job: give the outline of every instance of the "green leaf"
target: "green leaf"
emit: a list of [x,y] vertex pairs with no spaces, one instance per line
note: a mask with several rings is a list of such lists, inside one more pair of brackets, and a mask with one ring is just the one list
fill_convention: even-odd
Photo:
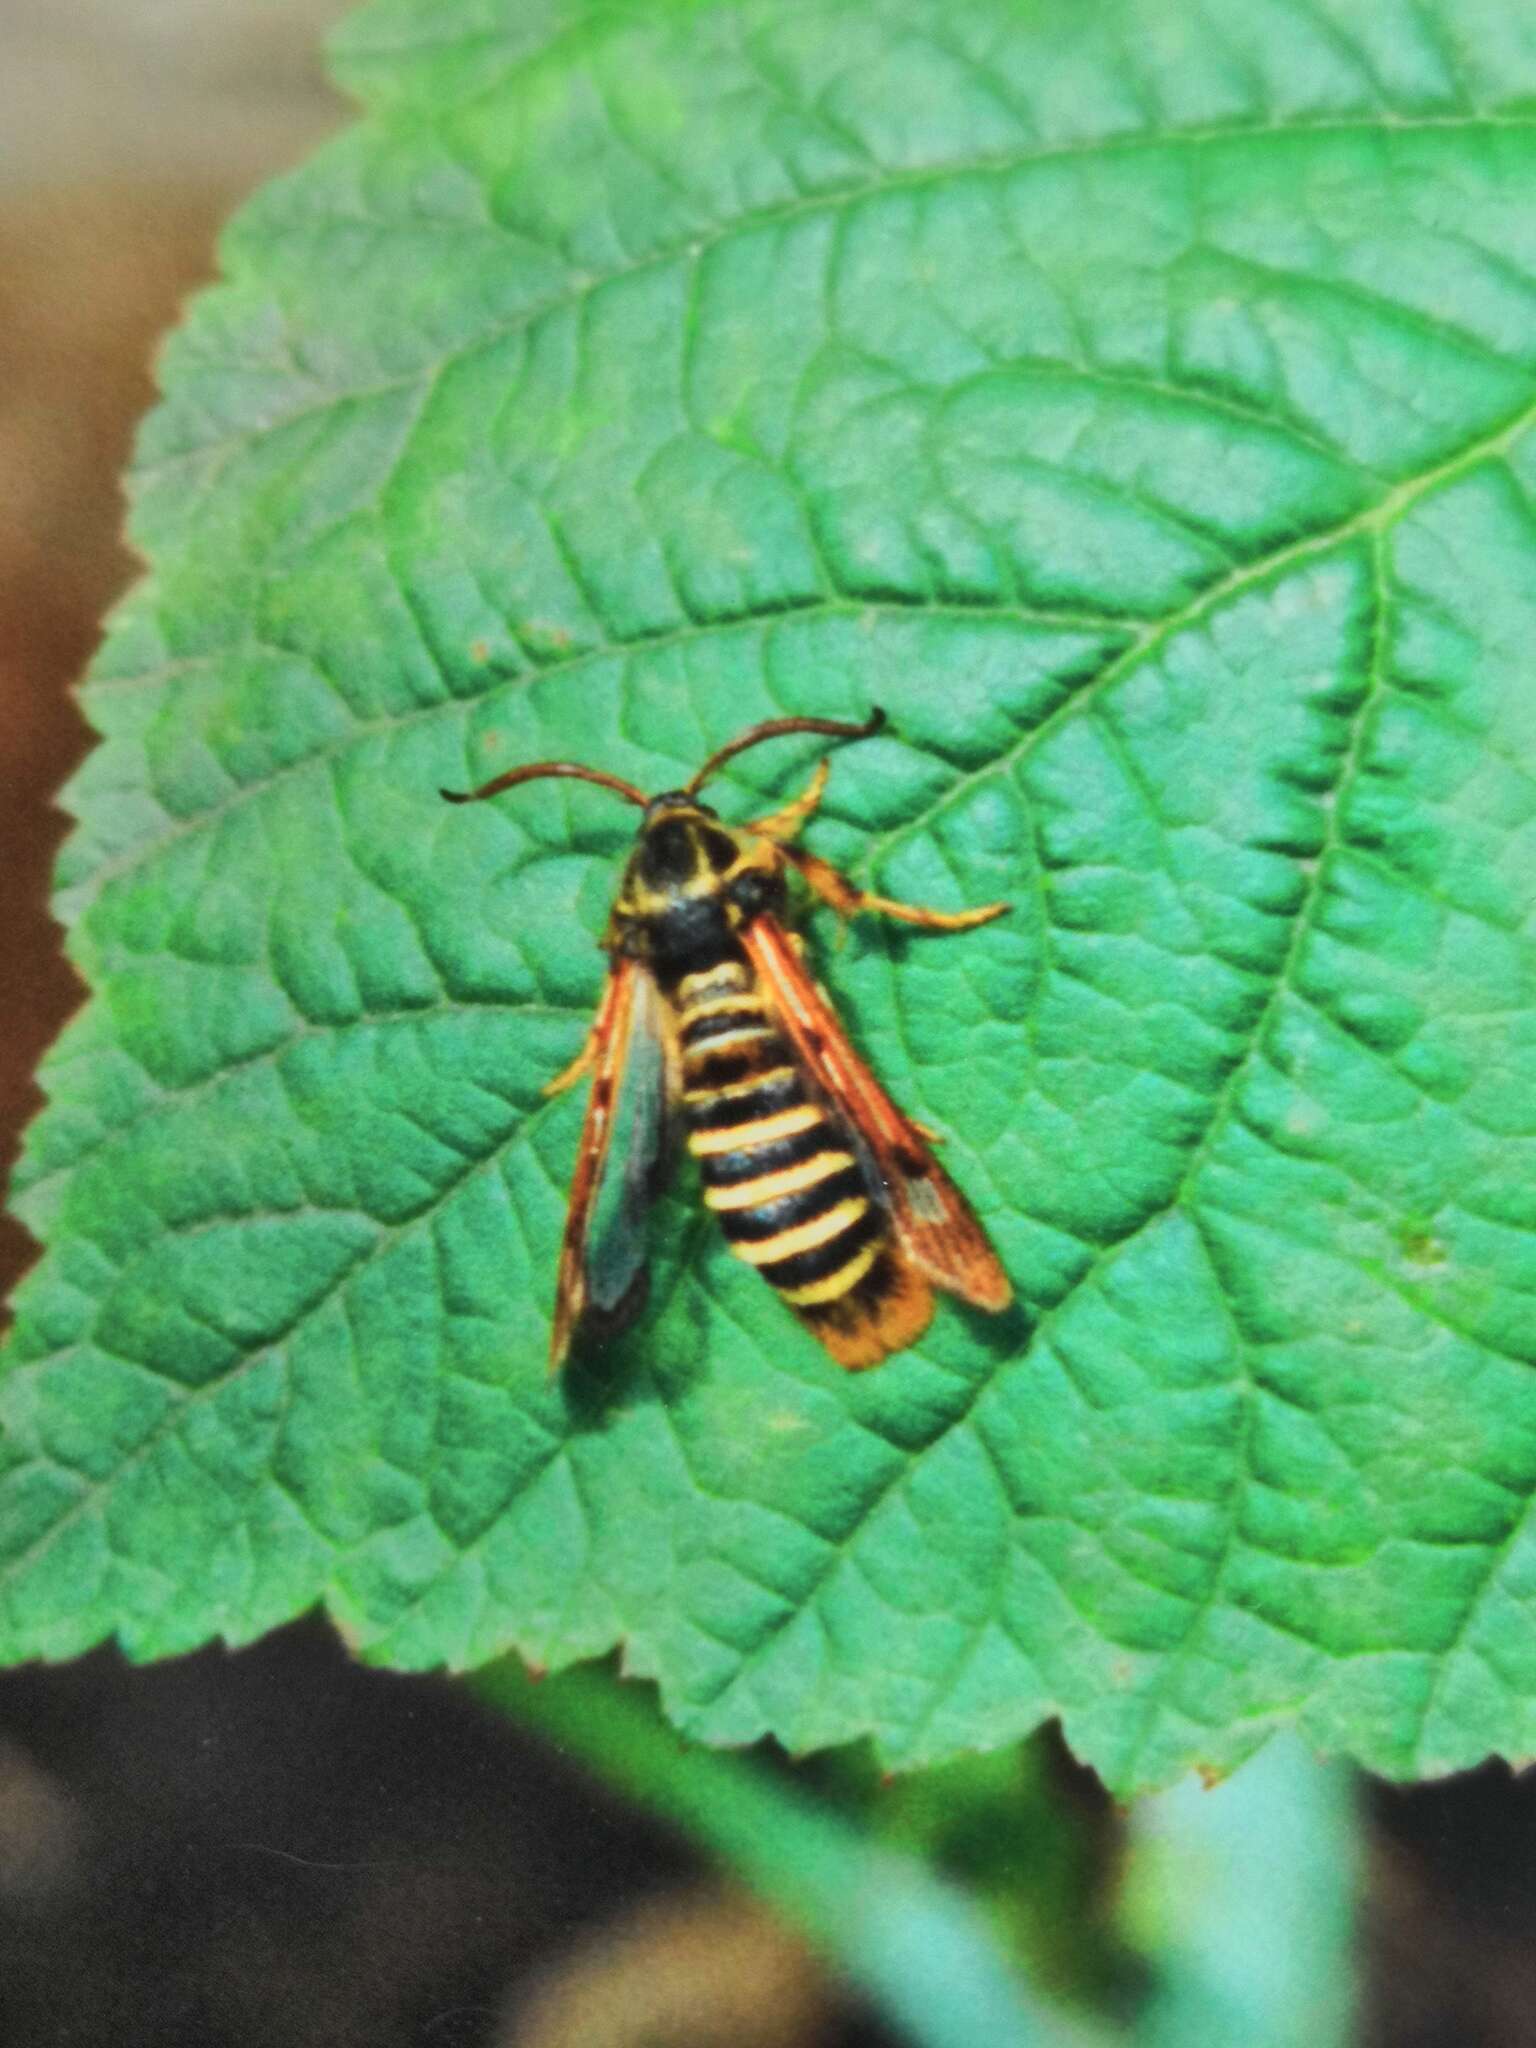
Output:
[[[1236,1762],[1282,1722],[1395,1775],[1536,1751],[1536,513],[1536,25],[1493,0],[1266,0],[1204,9],[1185,0],[722,0],[708,4],[389,0],[362,13],[336,54],[368,117],[229,231],[225,273],[172,345],[135,474],[135,531],[153,572],[115,619],[86,695],[102,743],[76,781],[60,901],[93,998],[53,1056],[17,1199],[48,1254],[24,1290],[2,1391],[0,1654],[66,1656],[113,1632],[137,1658],[252,1636],[321,1599],[370,1658],[405,1666],[625,1652],[695,1737],[828,1745],[869,1730],[893,1765],[1004,1743],[1049,1714],[1120,1791]],[[863,926],[820,967],[901,1102],[951,1137],[945,1156],[995,1235],[1020,1305],[997,1321],[947,1307],[916,1351],[848,1380],[704,1226],[687,1172],[665,1212],[650,1312],[621,1345],[550,1386],[543,1367],[554,1258],[582,1106],[538,1091],[578,1046],[603,973],[594,944],[633,819],[600,792],[546,784],[462,813],[435,792],[540,755],[575,755],[660,789],[749,719],[787,713],[889,708],[891,734],[839,754],[811,845],[894,894],[951,905],[1013,899],[1003,923],[951,939]],[[816,751],[799,742],[745,756],[719,785],[732,818],[797,789]]]

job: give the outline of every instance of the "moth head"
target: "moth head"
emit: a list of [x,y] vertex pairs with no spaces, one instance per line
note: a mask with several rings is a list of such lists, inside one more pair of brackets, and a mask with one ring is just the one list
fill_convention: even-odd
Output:
[[648,803],[631,866],[642,884],[652,891],[692,894],[705,893],[736,864],[741,852],[741,836],[719,823],[717,812],[683,790],[658,795]]

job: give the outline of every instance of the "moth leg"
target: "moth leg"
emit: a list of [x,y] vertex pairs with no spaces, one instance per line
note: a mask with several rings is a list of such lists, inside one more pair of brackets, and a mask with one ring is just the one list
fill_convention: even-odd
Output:
[[820,803],[829,773],[829,763],[824,759],[818,765],[805,791],[779,810],[749,823],[745,829],[781,845],[793,838]]
[[552,1097],[568,1089],[593,1069],[603,1040],[601,1018],[589,1031],[581,1049],[569,1065],[543,1084],[540,1091],[543,1096]]
[[859,912],[872,912],[925,929],[952,931],[973,929],[1005,914],[1012,906],[1002,902],[963,912],[950,912],[904,904],[861,889],[823,859],[787,845],[783,854],[797,869],[810,888],[845,919]]

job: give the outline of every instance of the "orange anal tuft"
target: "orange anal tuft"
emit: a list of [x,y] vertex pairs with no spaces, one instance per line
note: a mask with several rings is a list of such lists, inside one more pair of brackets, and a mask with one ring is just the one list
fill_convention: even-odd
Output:
[[928,1282],[910,1266],[892,1256],[883,1261],[868,1285],[860,1284],[838,1303],[834,1312],[803,1318],[837,1365],[854,1371],[867,1369],[915,1343],[928,1327],[933,1315],[934,1297]]

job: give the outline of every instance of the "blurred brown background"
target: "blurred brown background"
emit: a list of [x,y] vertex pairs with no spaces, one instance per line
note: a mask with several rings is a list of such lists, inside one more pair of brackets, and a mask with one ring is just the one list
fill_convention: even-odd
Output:
[[[85,733],[67,694],[94,646],[99,616],[131,576],[115,480],[127,460],[134,422],[150,401],[154,346],[190,289],[211,272],[216,226],[252,183],[299,157],[345,116],[322,78],[317,39],[342,10],[335,0],[0,0],[0,709],[6,800],[0,811],[0,930],[5,930],[0,1115],[6,1170],[14,1154],[14,1131],[37,1104],[28,1076],[78,994],[43,912],[50,864],[66,824],[47,799],[85,748]],[[7,1293],[30,1250],[10,1221],[0,1226],[0,1278]]]
[[[359,1671],[320,1624],[302,1624],[237,1657],[213,1652],[137,1673],[105,1653],[58,1671],[0,1675],[0,2048],[67,2042],[86,2048],[311,2048],[456,2048],[514,2042],[538,2048],[850,2048],[884,2039],[766,1916],[705,1873],[684,1846],[616,1806],[545,1750],[489,1721],[450,1685]],[[292,162],[344,116],[321,78],[316,44],[337,0],[0,0],[0,730],[5,734],[0,885],[5,1030],[0,1035],[0,1139],[6,1165],[36,1097],[28,1076],[79,993],[45,912],[48,870],[66,824],[49,799],[87,743],[68,693],[93,648],[100,615],[134,571],[119,537],[118,477],[151,390],[155,342],[212,264],[215,227],[253,182]],[[1369,2041],[1383,2048],[1515,2048],[1536,2041],[1536,1800],[1528,1783],[1491,1771],[1446,1787],[1377,1795],[1371,1857]],[[31,1254],[21,1231],[0,1225],[0,1274],[8,1288]]]
[[[352,1667],[324,1627],[310,1623],[234,1658],[216,1652],[141,1672],[104,1653],[67,1669],[0,1675],[0,2044],[130,2048],[328,2048],[528,2042],[534,2048],[621,2048],[642,2042],[778,2048],[869,2039],[795,1941],[705,1873],[685,1850],[440,1683],[392,1679]],[[335,0],[0,0],[0,708],[6,802],[0,806],[0,919],[5,1030],[0,1035],[0,1147],[8,1170],[21,1126],[39,1104],[31,1071],[80,994],[46,910],[49,870],[67,824],[51,797],[89,743],[70,693],[96,642],[99,618],[136,571],[122,540],[119,478],[152,389],[155,348],[189,292],[213,270],[216,227],[254,182],[297,160],[346,115],[321,76],[318,35],[342,10]],[[0,1224],[0,1275],[6,1293],[34,1253],[18,1225]]]

